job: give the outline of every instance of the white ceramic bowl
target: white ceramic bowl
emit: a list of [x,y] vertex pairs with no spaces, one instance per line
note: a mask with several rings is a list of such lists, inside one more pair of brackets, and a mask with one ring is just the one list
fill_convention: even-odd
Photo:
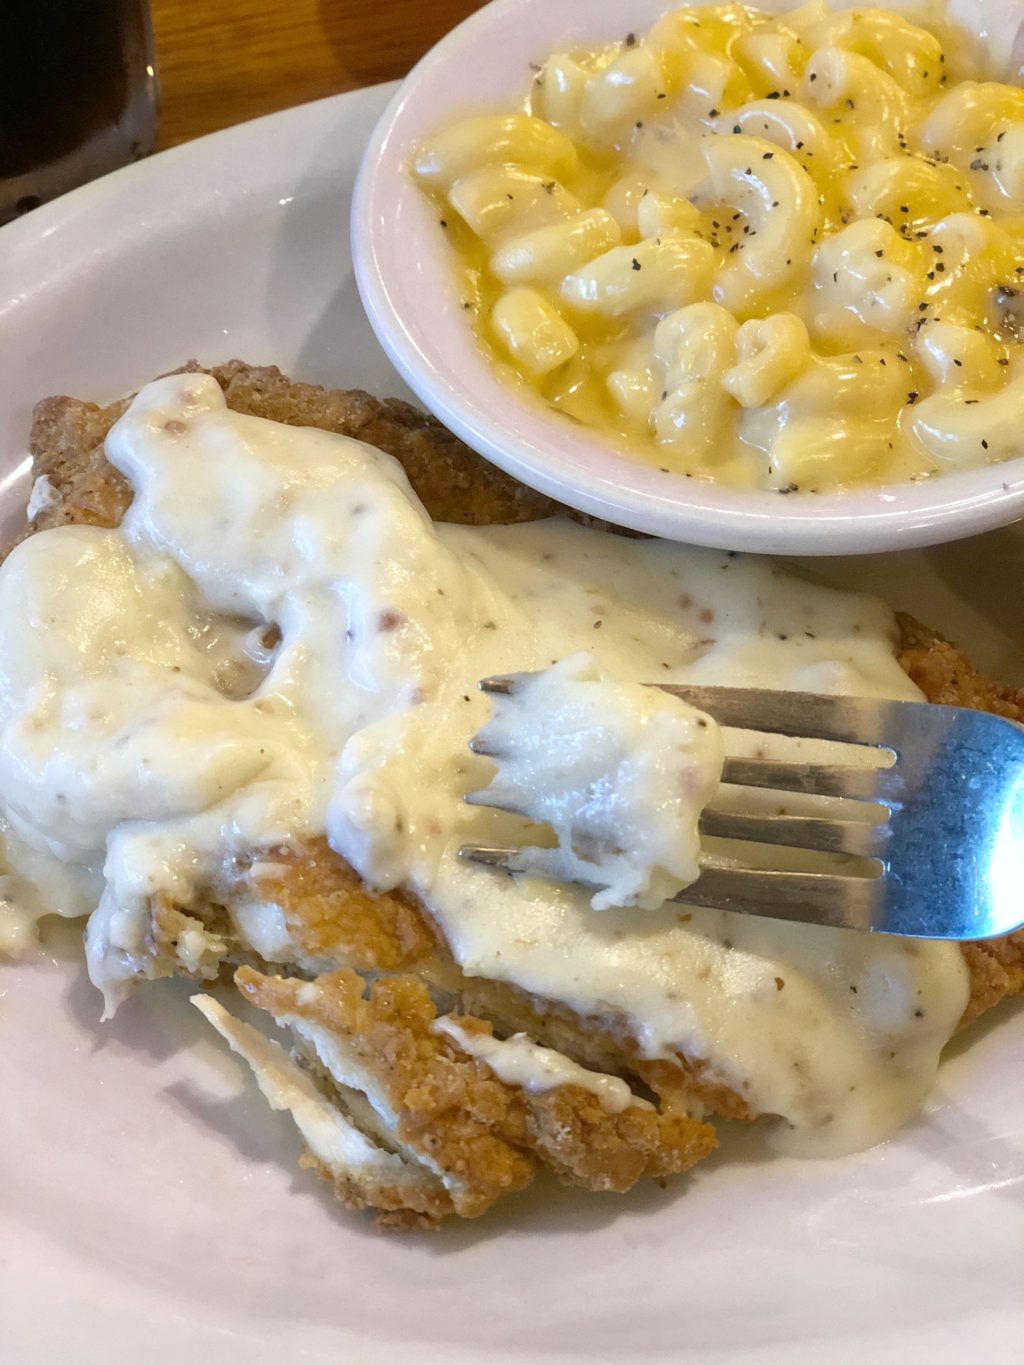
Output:
[[[698,544],[771,553],[819,555],[873,552],[953,541],[1024,517],[1024,458],[915,483],[868,488],[848,493],[782,497],[778,493],[742,490],[663,473],[615,452],[601,437],[519,397],[489,366],[466,321],[455,286],[452,253],[433,206],[407,173],[411,152],[419,141],[469,111],[515,107],[527,89],[531,65],[556,49],[623,38],[628,30],[644,31],[661,14],[680,5],[675,0],[495,0],[448,35],[414,69],[387,108],[366,149],[353,201],[352,244],[358,286],[371,323],[391,359],[420,399],[453,431],[494,463],[558,500],[636,530]],[[997,70],[1006,63],[1022,13],[1020,0],[951,0],[959,21],[987,42]],[[762,8],[787,9],[786,0],[762,0]]]

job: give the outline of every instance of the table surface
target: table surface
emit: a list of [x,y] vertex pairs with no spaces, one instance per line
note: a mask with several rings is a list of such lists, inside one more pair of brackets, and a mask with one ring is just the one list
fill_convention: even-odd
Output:
[[427,49],[464,17],[482,7],[484,0],[223,0],[198,5],[195,0],[151,0],[154,40],[162,97],[161,128],[157,147],[165,148],[217,129],[303,102],[403,76]]

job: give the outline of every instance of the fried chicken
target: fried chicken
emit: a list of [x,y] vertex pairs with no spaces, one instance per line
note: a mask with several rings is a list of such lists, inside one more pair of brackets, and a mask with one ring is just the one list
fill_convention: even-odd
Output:
[[[187,907],[157,897],[152,910],[150,978],[181,973],[206,983],[234,968],[238,990],[289,1035],[295,1055],[235,1018],[210,996],[196,997],[198,1007],[251,1067],[271,1105],[291,1111],[310,1148],[307,1159],[349,1207],[370,1209],[384,1226],[433,1227],[450,1212],[473,1217],[547,1167],[567,1183],[600,1190],[625,1190],[645,1175],[659,1179],[686,1170],[715,1147],[710,1117],[756,1119],[747,1102],[684,1058],[654,1062],[642,1059],[625,1019],[581,1019],[566,1007],[460,971],[425,907],[405,891],[372,894],[323,839],[298,850],[257,850]],[[436,520],[480,525],[576,514],[520,484],[478,457],[434,420],[405,403],[294,383],[276,369],[231,362],[211,370],[234,410],[294,425],[318,427],[371,443],[397,458],[430,515]],[[131,499],[131,489],[103,457],[103,439],[130,400],[104,407],[56,396],[38,404],[30,444],[40,495],[27,533],[71,523],[117,526]],[[536,1095],[503,1081],[435,1025],[441,1013],[469,1032],[524,1033],[587,1069],[626,1079],[634,1097],[620,1113],[608,1112],[589,1089],[569,1084]],[[1024,721],[1024,691],[986,680],[954,645],[906,616],[900,616],[900,663],[930,701],[974,707]],[[972,986],[963,1024],[1024,987],[1024,933],[963,948]],[[274,907],[276,934],[257,929],[252,906]]]

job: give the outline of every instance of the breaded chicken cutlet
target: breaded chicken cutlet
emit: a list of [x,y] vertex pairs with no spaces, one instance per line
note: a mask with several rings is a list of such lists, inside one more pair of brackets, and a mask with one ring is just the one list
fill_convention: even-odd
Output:
[[[311,1148],[308,1160],[349,1207],[371,1209],[383,1226],[433,1227],[448,1213],[474,1217],[546,1166],[565,1182],[595,1190],[626,1190],[642,1177],[663,1178],[686,1170],[715,1147],[714,1118],[757,1119],[749,1103],[684,1058],[654,1061],[643,1058],[624,1018],[588,1018],[507,984],[463,974],[423,905],[403,890],[372,894],[345,861],[320,838],[302,848],[253,850],[188,905],[155,896],[151,911],[145,977],[186,975],[208,985],[233,970],[238,991],[291,1035],[292,1055],[228,1013],[212,995],[199,998],[202,1012],[251,1066],[270,1104],[290,1110]],[[296,426],[314,426],[373,444],[399,460],[417,494],[434,520],[480,525],[532,520],[568,511],[481,460],[430,417],[401,402],[293,383],[273,367],[254,368],[236,361],[210,370],[233,410]],[[30,443],[38,486],[29,533],[66,524],[117,525],[129,504],[132,490],[104,456],[103,440],[128,401],[103,408],[71,398],[48,398],[38,405]],[[985,680],[956,647],[908,617],[900,617],[900,663],[930,701],[968,706],[1024,721],[1024,691]],[[591,1085],[567,1083],[537,1094],[501,1080],[464,1042],[492,1031],[501,1038],[521,1031],[535,1044],[558,1050],[576,1066],[625,1080],[631,1088],[620,1107],[603,1106]],[[964,947],[971,995],[962,1024],[1024,987],[1024,933]],[[271,959],[256,952],[237,907],[271,901],[283,911],[289,947]],[[458,1025],[453,1032],[434,1028],[442,1013]]]

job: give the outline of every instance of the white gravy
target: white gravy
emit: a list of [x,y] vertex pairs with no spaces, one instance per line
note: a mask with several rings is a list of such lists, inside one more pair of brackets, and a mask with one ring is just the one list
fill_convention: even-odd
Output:
[[510,693],[492,695],[493,716],[474,740],[494,760],[498,771],[481,798],[496,806],[520,812],[557,836],[557,847],[538,846],[532,835],[519,856],[519,867],[532,874],[599,886],[590,903],[593,910],[630,906],[656,910],[700,877],[698,817],[718,789],[723,760],[722,734],[712,719],[676,697],[654,687],[602,679],[590,654],[577,654],[539,672],[515,677]]
[[[522,830],[517,818],[463,805],[463,794],[488,782],[494,766],[465,748],[488,714],[474,681],[489,674],[539,669],[586,649],[603,676],[620,681],[699,681],[909,698],[919,695],[893,658],[894,620],[881,602],[804,583],[771,562],[602,533],[562,521],[480,529],[431,524],[394,460],[353,440],[230,413],[213,378],[182,374],[147,385],[107,438],[107,457],[130,478],[136,497],[119,531],[75,526],[38,534],[17,548],[0,570],[0,804],[9,864],[57,912],[92,910],[87,936],[90,971],[112,1010],[137,978],[150,896],[161,889],[183,900],[227,858],[324,834],[373,886],[409,886],[427,902],[462,968],[621,1022],[651,1058],[683,1052],[768,1114],[780,1115],[790,1148],[837,1152],[872,1145],[907,1120],[921,1103],[967,998],[967,972],[957,947],[828,931],[680,908],[592,911],[585,893],[535,879],[508,880],[458,860],[459,844],[498,842]],[[727,733],[727,751],[753,753],[764,741]]]
[[621,1113],[632,1104],[647,1107],[647,1102],[633,1095],[627,1083],[621,1078],[585,1069],[555,1050],[537,1045],[524,1034],[518,1032],[507,1039],[499,1039],[489,1034],[468,1031],[447,1015],[435,1020],[435,1031],[448,1036],[469,1056],[483,1061],[502,1082],[519,1086],[530,1094],[544,1093],[565,1085],[573,1085],[594,1094],[607,1113]]

